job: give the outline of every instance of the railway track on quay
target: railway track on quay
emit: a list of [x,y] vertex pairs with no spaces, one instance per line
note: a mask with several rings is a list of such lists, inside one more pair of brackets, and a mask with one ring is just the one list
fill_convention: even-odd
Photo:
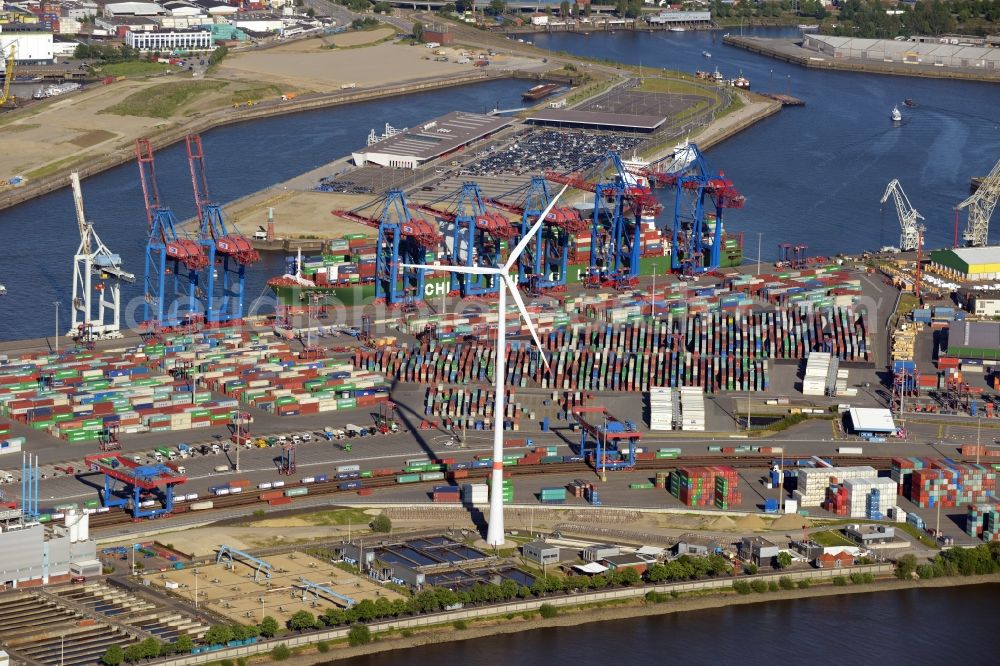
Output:
[[[358,479],[341,479],[331,478],[327,481],[307,483],[296,482],[283,487],[283,491],[298,488],[308,488],[306,497],[330,497],[332,504],[338,504],[337,497],[357,496],[359,490],[376,490],[402,486],[423,487],[486,479],[490,473],[490,468],[465,469],[466,475],[456,479],[446,472],[446,478],[403,483],[396,480],[403,472]],[[173,512],[153,519],[134,518],[125,510],[90,515],[90,528],[96,531],[118,527],[131,523],[147,523],[160,525],[175,516],[181,516],[196,512],[209,520],[225,511],[243,507],[266,506],[267,502],[258,498],[263,490],[247,488],[244,492],[228,495],[199,497],[197,503],[210,500],[213,507],[194,511],[190,508],[196,502],[175,504]],[[775,456],[769,454],[745,455],[699,456],[671,459],[637,460],[633,471],[658,472],[672,471],[685,466],[727,465],[739,469],[768,467]],[[505,466],[505,472],[515,477],[526,477],[549,474],[592,475],[596,473],[590,463],[580,462]],[[820,457],[835,466],[844,465],[861,465],[883,470],[890,469],[892,456],[831,455]],[[806,459],[802,456],[788,458],[785,467],[795,467],[794,462]],[[348,481],[361,481],[361,487],[341,488]],[[296,509],[294,502],[279,508]],[[956,456],[955,462],[972,462]]]

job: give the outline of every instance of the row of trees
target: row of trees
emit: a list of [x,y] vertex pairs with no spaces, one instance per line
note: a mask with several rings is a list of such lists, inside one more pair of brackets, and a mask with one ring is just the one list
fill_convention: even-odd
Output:
[[901,579],[909,579],[915,574],[923,579],[950,576],[986,575],[1000,572],[1000,542],[992,542],[988,544],[982,544],[974,548],[954,548],[943,551],[929,562],[924,564],[919,564],[915,556],[911,554],[904,555],[897,560],[895,575]]
[[107,666],[117,666],[126,662],[131,663],[137,663],[145,659],[152,659],[173,654],[185,654],[190,653],[194,646],[193,640],[185,634],[181,634],[174,643],[164,643],[155,638],[148,638],[143,641],[128,646],[124,649],[117,645],[109,646],[100,661]]
[[117,63],[138,60],[142,57],[140,51],[136,48],[125,45],[116,46],[99,44],[89,44],[79,43],[75,49],[74,56],[77,59],[92,59],[101,61],[103,63]]

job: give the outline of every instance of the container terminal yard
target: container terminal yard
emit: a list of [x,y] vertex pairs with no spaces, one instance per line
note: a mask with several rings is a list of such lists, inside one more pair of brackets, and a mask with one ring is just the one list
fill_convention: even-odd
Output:
[[[886,189],[900,213],[901,247],[855,257],[811,257],[804,237],[780,244],[778,263],[746,262],[742,236],[725,214],[749,204],[695,141],[670,142],[656,160],[634,155],[668,115],[552,109],[541,114],[541,130],[500,116],[455,113],[370,140],[341,174],[309,177],[329,232],[317,251],[296,252],[271,283],[273,312],[257,312],[243,284],[275,237],[273,228],[241,234],[227,209],[209,199],[208,157],[194,134],[186,142],[198,217],[187,229],[161,198],[152,147],[138,140],[135,157],[150,230],[144,267],[124,266],[100,220],[88,220],[78,179],[72,185],[80,233],[72,318],[62,339],[6,343],[0,368],[0,585],[0,643],[17,664],[95,663],[120,646],[130,662],[149,656],[195,664],[271,651],[282,630],[323,629],[282,639],[290,645],[347,637],[350,624],[393,618],[397,627],[427,625],[429,611],[456,622],[500,602],[542,605],[551,574],[573,591],[647,583],[656,594],[689,590],[830,580],[845,568],[860,580],[893,572],[885,561],[1000,540],[996,493],[1000,336],[993,282],[1000,273],[1000,249],[985,245],[990,212],[1000,191],[1000,166],[961,207],[969,208],[968,247],[925,252],[916,216],[898,185]],[[137,307],[121,308],[132,282],[142,294]],[[697,572],[674,579],[678,565]]]

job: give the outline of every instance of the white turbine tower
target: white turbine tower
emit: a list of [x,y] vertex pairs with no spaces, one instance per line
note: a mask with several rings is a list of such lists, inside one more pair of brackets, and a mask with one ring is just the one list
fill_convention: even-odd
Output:
[[564,186],[550,202],[534,224],[513,249],[504,265],[498,268],[470,266],[401,264],[403,267],[480,275],[491,275],[502,279],[504,283],[498,289],[498,319],[494,376],[495,382],[494,433],[492,467],[492,478],[487,536],[486,540],[489,545],[496,547],[504,544],[504,518],[502,497],[503,473],[503,424],[505,393],[505,355],[506,333],[505,327],[506,295],[509,291],[540,353],[541,359],[547,371],[549,367],[536,329],[527,311],[510,271],[544,222],[559,199],[568,187]]

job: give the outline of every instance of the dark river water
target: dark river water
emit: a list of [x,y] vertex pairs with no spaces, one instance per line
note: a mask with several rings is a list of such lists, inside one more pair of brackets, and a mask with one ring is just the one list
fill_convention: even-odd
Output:
[[[808,244],[810,253],[829,254],[898,244],[898,221],[891,205],[881,212],[879,202],[888,180],[899,178],[915,207],[926,217],[928,247],[951,244],[955,204],[967,195],[971,176],[986,174],[1000,155],[1000,86],[990,84],[806,70],[722,45],[720,34],[700,32],[654,34],[620,32],[610,35],[541,34],[533,38],[538,46],[642,65],[688,71],[718,67],[729,78],[744,73],[755,90],[786,92],[806,100],[805,108],[788,108],[707,152],[713,166],[724,171],[748,199],[745,209],[727,212],[727,230],[746,232],[747,255],[756,255],[758,232],[763,233],[762,255],[774,259],[779,240]],[[245,123],[208,132],[203,136],[213,199],[227,202],[321,165],[362,146],[369,129],[388,123],[401,128],[455,109],[477,111],[518,106],[523,81],[501,81]],[[0,299],[0,340],[47,335],[54,329],[54,299],[62,301],[61,316],[66,317],[72,282],[71,259],[78,242],[70,192],[66,189],[0,213],[3,248],[0,252],[0,282],[8,287],[8,295]],[[84,181],[85,206],[100,235],[136,274],[142,275],[146,225],[136,166],[132,162]],[[184,147],[179,144],[156,154],[161,196],[181,220],[194,214]],[[247,301],[264,293],[266,278],[283,270],[283,257],[272,255],[249,271]],[[910,97],[920,106],[905,110],[903,123],[894,127],[889,118],[890,109]],[[762,29],[764,35],[787,34],[788,30]],[[142,292],[135,286],[125,292],[126,299]]]
[[443,643],[331,662],[345,666],[397,666],[401,664],[474,664],[478,666],[555,666],[587,664],[663,664],[772,666],[790,664],[943,664],[984,665],[997,663],[995,643],[995,606],[1000,597],[1000,584],[954,588],[928,589],[762,603],[539,630],[451,643]]

